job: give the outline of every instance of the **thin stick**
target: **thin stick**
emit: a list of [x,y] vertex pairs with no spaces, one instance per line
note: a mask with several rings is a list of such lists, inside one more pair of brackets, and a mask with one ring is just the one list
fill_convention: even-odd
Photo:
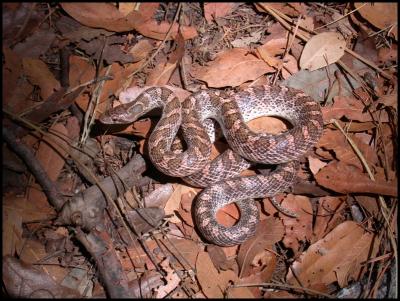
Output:
[[355,12],[365,6],[368,3],[364,3],[364,4],[360,6],[360,7],[353,10],[339,18],[330,22],[331,23],[328,23],[313,30],[318,30],[322,28],[326,27],[339,21],[343,19],[349,15]]
[[[396,263],[396,266],[398,266],[398,262],[397,245],[396,241],[393,235],[394,232],[391,226],[391,224],[387,215],[389,211],[383,198],[380,194],[379,196],[379,200],[381,205],[381,211],[384,218],[387,224],[388,229],[388,233],[392,246]],[[354,142],[345,132],[338,122],[334,119],[330,121],[342,132],[343,136],[344,135],[363,164],[371,180],[375,181],[374,175],[372,173],[365,158],[357,146]],[[396,279],[394,283],[398,283]]]
[[268,287],[273,286],[291,289],[305,291],[303,292],[308,292],[313,294],[320,295],[326,297],[330,299],[334,298],[333,296],[324,293],[313,289],[302,287],[285,284],[273,283],[266,283],[254,284],[248,283],[250,284],[242,284],[230,286],[234,288],[241,287]]

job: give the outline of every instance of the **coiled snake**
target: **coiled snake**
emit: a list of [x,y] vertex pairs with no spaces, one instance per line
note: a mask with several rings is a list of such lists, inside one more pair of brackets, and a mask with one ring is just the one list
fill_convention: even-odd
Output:
[[[200,233],[209,241],[222,246],[227,246],[239,244],[254,235],[259,217],[258,207],[252,199],[272,196],[283,191],[293,184],[298,166],[297,160],[313,147],[322,134],[323,126],[322,114],[319,104],[299,90],[285,87],[265,85],[246,89],[237,93],[205,90],[193,94],[181,103],[170,89],[157,87],[147,89],[132,102],[115,107],[102,115],[100,121],[106,124],[118,124],[131,123],[154,108],[162,108],[162,116],[149,138],[149,156],[154,165],[161,171],[169,175],[182,178],[190,184],[201,187],[206,187],[198,197],[194,207],[194,218]],[[255,133],[244,123],[259,116],[280,116],[289,121],[293,127],[287,131],[277,135],[262,133]],[[232,202],[236,203],[240,210],[240,219],[233,227],[225,227],[216,221],[216,211]],[[214,120],[218,122],[231,149],[210,162],[211,145],[216,137]],[[279,164],[278,168],[270,174],[244,177],[239,177],[241,171],[248,168],[252,163]],[[180,127],[187,147],[184,151],[177,149],[175,140]]]

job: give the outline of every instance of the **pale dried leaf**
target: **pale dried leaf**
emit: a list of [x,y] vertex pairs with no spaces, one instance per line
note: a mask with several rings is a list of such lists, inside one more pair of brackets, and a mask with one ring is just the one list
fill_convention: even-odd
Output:
[[160,264],[163,269],[163,270],[167,272],[167,276],[166,274],[165,279],[167,281],[166,285],[161,286],[155,290],[157,294],[156,293],[156,298],[159,299],[159,298],[163,298],[176,288],[179,284],[180,282],[180,278],[176,273],[170,266],[169,259],[167,258],[160,263]]
[[313,71],[331,64],[337,62],[344,54],[344,50],[346,46],[346,42],[341,34],[333,32],[325,32],[316,35],[311,38],[307,43],[304,48],[302,54],[300,58],[300,65],[301,69],[308,69],[311,71]]
[[313,175],[317,174],[320,169],[328,164],[329,163],[324,162],[319,159],[312,156],[308,156],[309,165],[310,169],[313,174]]
[[[328,104],[334,96],[339,94],[343,96],[353,96],[353,89],[360,87],[359,83],[351,77],[345,77],[341,72],[337,72],[338,68],[336,65],[330,65],[328,69],[320,69],[311,72],[307,70],[301,70],[284,81],[283,80],[282,85],[302,90],[304,92],[309,95],[314,99],[318,101],[326,101]],[[332,85],[331,79],[336,77],[337,74],[341,85],[339,85],[337,80]]]

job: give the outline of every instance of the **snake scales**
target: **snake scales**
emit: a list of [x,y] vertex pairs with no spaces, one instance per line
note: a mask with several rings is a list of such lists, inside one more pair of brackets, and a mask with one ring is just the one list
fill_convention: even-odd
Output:
[[[201,187],[206,187],[199,196],[194,207],[194,218],[200,233],[209,241],[219,245],[227,246],[239,244],[254,235],[259,217],[258,209],[255,202],[250,199],[272,196],[286,189],[293,184],[298,165],[297,160],[309,150],[318,140],[322,133],[323,127],[322,113],[319,104],[299,90],[284,87],[263,85],[246,89],[237,93],[205,90],[196,93],[186,99],[181,103],[170,89],[157,87],[147,89],[132,102],[115,107],[102,115],[99,120],[105,124],[118,124],[131,123],[154,108],[162,108],[162,116],[149,138],[149,155],[152,162],[160,171],[172,176],[181,177],[190,184]],[[277,135],[252,132],[245,123],[259,116],[280,116],[289,121],[293,127],[287,131]],[[216,221],[216,211],[232,202],[236,203],[240,210],[240,219],[233,227],[225,227]],[[232,150],[228,150],[210,162],[211,145],[216,137],[215,119],[220,125],[223,133]],[[260,175],[245,177],[239,177],[240,172],[255,163],[279,164],[277,169],[268,175]],[[176,147],[176,136],[180,127],[187,148],[183,151]]]

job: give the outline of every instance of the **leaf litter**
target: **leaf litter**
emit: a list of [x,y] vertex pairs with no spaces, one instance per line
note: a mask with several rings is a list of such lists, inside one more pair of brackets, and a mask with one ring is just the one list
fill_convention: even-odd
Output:
[[[36,296],[55,287],[53,296],[103,297],[108,296],[167,298],[171,297],[232,298],[340,296],[347,287],[357,284],[363,287],[353,298],[395,297],[397,255],[397,3],[254,3],[111,3],[72,3],[46,4],[9,3],[3,5],[3,102],[4,124],[17,138],[6,145],[23,143],[35,154],[34,159],[57,190],[70,193],[66,200],[94,185],[91,174],[99,179],[124,177],[122,173],[115,174],[137,151],[147,160],[146,172],[129,192],[126,201],[119,197],[114,206],[108,203],[108,215],[101,218],[106,228],[98,231],[111,252],[101,259],[106,262],[115,254],[116,261],[106,269],[84,243],[89,253],[80,252],[71,238],[78,228],[73,224],[68,225],[73,232],[59,236],[66,229],[54,221],[57,211],[42,186],[41,175],[17,170],[15,158],[4,163],[6,167],[3,174],[11,184],[3,187],[3,262],[8,268],[3,276],[4,285],[11,296]],[[260,223],[255,236],[239,246],[221,247],[207,244],[198,233],[194,223],[191,208],[201,190],[185,184],[180,180],[163,175],[152,166],[147,154],[147,140],[158,119],[158,112],[152,112],[147,118],[117,129],[107,129],[95,122],[83,122],[95,118],[112,106],[131,101],[148,86],[165,86],[173,89],[182,102],[191,92],[209,88],[240,90],[253,85],[277,83],[300,89],[321,103],[325,125],[322,138],[301,162],[297,184],[291,189],[274,197],[282,206],[298,214],[296,218],[284,215],[266,197],[260,205]],[[41,283],[27,274],[48,272],[53,279],[58,275],[70,275],[65,279],[74,279],[72,265],[88,271],[98,268],[103,280],[99,282],[98,274],[87,273],[86,289],[75,283]],[[287,124],[273,117],[262,117],[247,123],[253,131],[275,133],[288,130]],[[240,213],[234,204],[218,211],[217,220],[228,227],[239,219]],[[216,141],[211,157],[216,157],[227,148],[225,141]],[[27,176],[31,180],[23,195],[17,195],[13,188],[24,183]],[[93,145],[91,153],[76,156],[75,149],[85,149],[82,144]],[[24,291],[12,283],[21,278],[30,283]],[[48,270],[45,263],[48,257],[59,267]],[[80,134],[89,130],[93,133],[85,141],[80,140]],[[150,224],[142,225],[146,214],[155,218]],[[294,194],[301,187],[308,187],[307,193]],[[74,218],[86,218],[85,210]],[[57,138],[48,139],[49,133],[57,133]],[[243,174],[255,174],[256,170],[248,170]],[[21,260],[10,259],[17,254]],[[95,108],[90,104],[97,99]]]

